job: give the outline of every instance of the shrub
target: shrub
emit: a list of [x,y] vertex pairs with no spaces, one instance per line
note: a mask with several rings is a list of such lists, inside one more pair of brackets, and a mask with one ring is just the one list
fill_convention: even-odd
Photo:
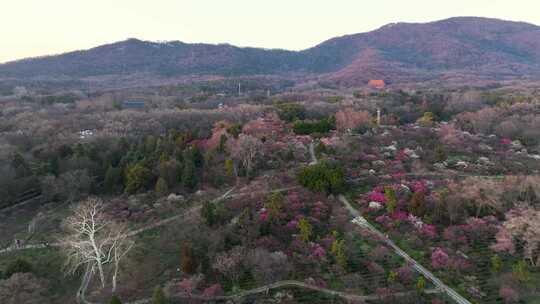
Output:
[[515,247],[512,239],[512,235],[508,232],[508,230],[502,227],[501,227],[497,233],[495,237],[496,239],[496,243],[490,246],[491,249],[497,252],[507,252],[511,254],[515,254]]
[[431,264],[433,268],[437,270],[438,269],[446,268],[448,266],[449,262],[449,255],[440,248],[434,248],[436,249],[432,252],[431,259]]
[[18,273],[31,273],[33,269],[32,265],[27,261],[19,258],[9,264],[6,268],[4,274],[6,278],[10,278],[13,274]]
[[211,285],[211,286],[203,290],[203,296],[208,297],[212,297],[219,296],[223,295],[223,290],[220,284],[219,283],[217,284]]
[[233,135],[234,138],[238,138],[238,137],[242,130],[242,125],[238,124],[234,124],[227,128],[227,132],[232,135]]
[[385,196],[383,193],[375,191],[372,191],[368,193],[368,200],[371,201],[382,203],[385,203]]
[[405,285],[409,285],[412,281],[413,279],[414,271],[411,266],[407,265],[406,265],[399,267],[396,271],[398,278],[401,283]]
[[398,273],[395,271],[390,271],[390,272],[387,279],[388,283],[391,283],[389,284],[395,283],[398,279]]
[[517,291],[509,287],[506,287],[504,286],[500,288],[499,293],[500,297],[502,298],[504,303],[507,304],[514,303],[518,303],[519,301],[519,295]]
[[16,273],[9,278],[4,280],[0,280],[0,303],[10,304],[17,303],[25,304],[42,303],[51,303],[46,299],[47,291],[46,282],[37,278],[33,275],[29,273]]
[[433,113],[429,112],[425,112],[423,115],[417,122],[420,126],[427,127],[431,127],[433,124],[434,117]]

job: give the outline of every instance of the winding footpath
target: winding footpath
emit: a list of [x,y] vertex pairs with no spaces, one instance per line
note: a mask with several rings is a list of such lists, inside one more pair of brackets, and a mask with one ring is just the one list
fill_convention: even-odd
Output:
[[[361,295],[329,289],[312,285],[300,281],[286,280],[265,285],[248,290],[241,291],[235,294],[224,296],[217,296],[211,297],[200,295],[194,295],[185,293],[181,293],[171,296],[170,299],[175,300],[189,300],[189,299],[213,302],[218,301],[226,301],[239,302],[244,298],[262,293],[268,293],[271,289],[288,288],[301,288],[325,294],[334,297],[339,297],[348,301],[356,302],[360,302],[380,300],[382,296],[376,295]],[[148,298],[127,303],[130,304],[147,304],[152,302],[152,299]],[[408,296],[413,294],[416,292],[400,292],[392,295],[392,297],[399,297]],[[433,294],[440,293],[440,290],[431,289],[424,292],[428,294]]]
[[366,228],[380,238],[386,244],[394,250],[394,252],[403,258],[409,263],[420,273],[432,282],[435,286],[453,299],[456,303],[463,304],[472,304],[470,302],[454,290],[445,284],[443,282],[427,269],[417,262],[405,252],[396,245],[396,244],[380,231],[372,225],[357,211],[343,195],[339,195],[339,199],[354,218],[353,223],[361,227]]
[[29,204],[37,200],[43,199],[41,198],[44,197],[40,194],[36,194],[38,195],[31,196],[16,203],[7,207],[0,208],[0,212],[10,212],[21,207]]
[[[125,236],[132,237],[142,233],[170,223],[187,216],[194,215],[198,213],[202,207],[201,204],[194,206],[186,211],[171,217],[149,224],[137,229],[129,231]],[[0,254],[5,253],[16,251],[26,250],[33,249],[42,249],[52,247],[61,247],[63,244],[60,242],[53,243],[29,244],[18,247],[14,246],[8,247],[0,250]],[[233,187],[222,195],[216,199],[212,200],[212,203],[216,203],[232,196],[230,194],[235,188]]]
[[[451,173],[438,173],[434,172],[432,173],[408,173],[400,174],[400,176],[419,179],[430,178],[441,178],[445,179],[452,178],[462,178],[475,177],[485,179],[501,180],[510,175],[483,175],[473,174]],[[347,182],[355,183],[358,182],[365,181],[366,178],[375,176],[380,177],[388,176],[388,178],[393,178],[388,174],[379,174],[375,173],[373,174],[364,174],[358,177],[354,178],[347,178]],[[530,176],[537,176],[535,175],[527,175]]]
[[[345,206],[354,219],[353,218],[353,223],[361,227],[366,228],[377,236],[387,245],[393,249],[396,254],[400,256],[409,263],[420,273],[428,279],[440,290],[445,293],[454,300],[457,304],[472,304],[470,302],[454,290],[445,284],[431,272],[416,261],[400,248],[389,238],[366,220],[350,203],[345,196],[339,194],[339,199]],[[314,146],[312,141],[309,148],[312,160],[312,164],[317,164],[318,161],[314,152]]]
[[[379,300],[382,298],[377,295],[360,295],[314,286],[303,282],[288,280],[265,285],[226,296],[207,297],[200,295],[194,295],[182,293],[174,295],[170,299],[177,300],[186,300],[190,299],[206,301],[229,301],[236,302],[246,297],[262,293],[266,293],[273,289],[297,287],[323,293],[330,296],[339,297],[349,301],[358,301],[363,302],[368,301]],[[357,224],[370,230],[378,236],[398,254],[414,266],[415,269],[433,282],[437,289],[426,290],[425,293],[432,294],[444,292],[454,299],[457,303],[464,304],[472,304],[452,289],[447,286],[430,272],[414,260],[363,218],[358,211],[354,209],[344,196],[340,195],[339,198],[345,205],[347,209],[355,219],[353,221]],[[182,213],[147,225],[131,231],[126,234],[129,238],[147,231],[170,223],[187,216],[197,214],[203,206],[199,204]],[[214,203],[230,198],[234,198],[251,195],[288,191],[299,187],[289,187],[266,191],[232,194],[230,193],[235,189],[234,187],[212,201]],[[0,250],[0,254],[16,251],[31,249],[38,249],[52,247],[59,247],[64,244],[59,243],[41,244],[29,244],[24,246],[18,247],[13,246]],[[318,164],[314,149],[313,141],[309,146],[309,152],[312,160],[311,165]],[[78,295],[83,303],[92,304],[84,298],[86,283],[78,292]],[[153,299],[147,298],[128,303],[131,304],[144,304],[151,303]],[[391,295],[394,297],[401,297],[413,294],[415,292],[402,292]],[[90,281],[92,271],[87,271],[90,275],[84,281]]]
[[[199,213],[203,205],[199,204],[181,213],[159,221],[152,223],[146,225],[128,232],[125,236],[133,237],[142,233],[171,223],[175,221],[186,217],[195,215]],[[235,186],[219,197],[210,202],[215,203],[228,199],[269,193],[284,192],[298,188],[299,187],[288,187],[272,190],[231,194],[235,190]],[[43,249],[53,247],[60,247],[64,244],[60,242],[55,242],[53,243],[27,244],[19,247],[11,246],[0,250],[0,254],[23,250],[38,249]]]

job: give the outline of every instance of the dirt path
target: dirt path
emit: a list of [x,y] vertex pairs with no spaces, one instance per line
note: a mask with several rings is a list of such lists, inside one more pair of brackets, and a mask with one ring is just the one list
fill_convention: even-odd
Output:
[[26,205],[41,199],[42,197],[43,196],[39,194],[35,196],[22,201],[13,205],[6,207],[0,209],[0,212],[5,213],[6,213],[19,208]]
[[[400,175],[400,176],[419,179],[439,178],[443,179],[454,178],[462,178],[475,177],[479,178],[488,179],[501,180],[510,175],[504,176],[506,175],[486,175],[468,174],[454,173],[456,174],[450,173],[441,173],[432,172],[428,173],[405,173]],[[376,177],[381,177],[388,176],[392,178],[390,174],[381,174],[376,173],[372,174],[362,174],[361,176],[353,178],[347,178],[347,181],[352,183],[364,181],[366,178],[375,176]],[[528,175],[531,176],[537,176],[535,175]]]
[[[148,224],[137,229],[131,231],[126,234],[128,237],[132,237],[142,233],[146,231],[154,229],[158,227],[166,225],[177,220],[200,212],[201,205],[197,205],[180,214],[152,223]],[[59,247],[63,245],[63,244],[59,242],[53,243],[29,244],[18,247],[12,246],[0,250],[0,254],[5,253],[16,251],[32,249],[40,249],[52,247]],[[234,187],[212,201],[215,203],[230,197],[230,193],[235,189]]]
[[[273,289],[284,288],[289,288],[293,287],[302,288],[322,293],[330,296],[343,298],[348,301],[357,302],[361,302],[377,300],[381,299],[381,297],[377,295],[361,295],[324,288],[304,283],[299,281],[289,280],[285,280],[265,285],[248,290],[242,291],[232,295],[226,296],[222,296],[208,297],[200,295],[192,295],[183,293],[174,295],[170,299],[177,300],[186,300],[190,299],[215,302],[216,301],[230,301],[234,302],[239,301],[243,298],[262,293],[266,293]],[[143,299],[129,303],[127,304],[146,304],[151,303],[151,299]],[[402,292],[393,294],[392,297],[399,297],[411,295],[416,292]],[[441,292],[437,290],[426,290],[425,293],[430,294],[435,294]]]
[[[180,219],[198,214],[202,206],[199,204],[181,213],[165,219],[145,225],[139,228],[132,230],[127,233],[127,237],[132,237],[153,229],[163,226]],[[212,201],[214,203],[227,199],[255,195],[278,192],[282,192],[295,189],[298,187],[288,187],[272,190],[253,192],[230,194],[234,191],[235,187],[234,187]],[[58,242],[52,243],[29,244],[18,247],[12,246],[0,250],[0,254],[23,250],[38,249],[43,249],[53,247],[60,247],[64,244]]]

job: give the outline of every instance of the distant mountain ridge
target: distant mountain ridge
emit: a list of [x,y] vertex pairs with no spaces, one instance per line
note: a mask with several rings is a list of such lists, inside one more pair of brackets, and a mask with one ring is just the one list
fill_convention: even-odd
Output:
[[540,27],[532,24],[474,17],[457,17],[429,23],[400,23],[390,24],[373,31],[330,39],[312,48],[301,51],[274,50],[254,48],[241,48],[230,45],[190,44],[179,42],[158,43],[131,39],[86,50],[52,56],[29,59],[0,64],[0,78],[32,79],[37,77],[78,79],[103,76],[141,74],[165,77],[210,75],[231,76],[266,75],[305,75],[346,85],[364,84],[370,79],[385,79],[391,82],[401,82],[431,79],[449,79],[462,76],[496,80],[529,78],[540,79]]

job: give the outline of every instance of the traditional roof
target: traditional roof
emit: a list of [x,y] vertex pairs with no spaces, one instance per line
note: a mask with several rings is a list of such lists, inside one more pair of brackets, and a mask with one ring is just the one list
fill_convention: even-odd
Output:
[[370,80],[368,83],[369,86],[380,89],[384,88],[385,86],[386,85],[384,80]]

